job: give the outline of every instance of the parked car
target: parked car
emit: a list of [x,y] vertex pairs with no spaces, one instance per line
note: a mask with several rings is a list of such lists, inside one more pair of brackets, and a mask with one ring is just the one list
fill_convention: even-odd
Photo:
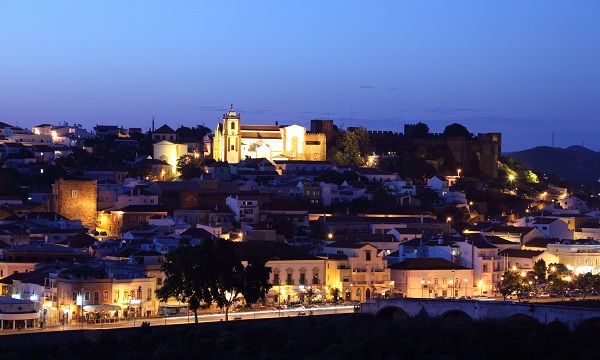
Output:
[[550,298],[550,293],[548,292],[540,292],[542,293],[537,293],[536,296],[538,298]]

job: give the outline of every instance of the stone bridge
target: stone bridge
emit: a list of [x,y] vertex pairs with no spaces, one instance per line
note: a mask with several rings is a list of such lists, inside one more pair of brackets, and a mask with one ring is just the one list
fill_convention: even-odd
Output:
[[584,319],[600,318],[600,309],[582,308],[552,305],[541,303],[515,303],[511,301],[485,301],[471,300],[461,301],[457,300],[423,299],[401,298],[403,299],[371,299],[361,305],[361,313],[370,313],[377,317],[384,318],[391,318],[414,317],[423,311],[430,317],[459,316],[467,316],[475,320],[490,318],[505,318],[517,315],[525,315],[533,318],[542,323],[547,324],[555,320],[562,321],[573,331]]

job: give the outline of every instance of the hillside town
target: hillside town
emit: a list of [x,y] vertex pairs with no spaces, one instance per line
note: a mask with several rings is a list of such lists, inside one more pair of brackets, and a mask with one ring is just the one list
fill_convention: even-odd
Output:
[[41,124],[27,129],[0,122],[0,284],[3,309],[24,309],[19,313],[0,311],[0,329],[33,328],[48,323],[75,323],[143,318],[189,313],[188,305],[175,297],[163,302],[156,294],[167,279],[162,267],[168,254],[184,242],[194,245],[209,237],[235,242],[240,260],[247,262],[257,252],[265,258],[271,285],[262,303],[235,305],[274,307],[333,302],[363,302],[375,298],[506,298],[504,282],[507,272],[517,274],[529,285],[528,296],[547,296],[546,265],[563,265],[571,277],[600,272],[600,212],[597,194],[581,191],[551,174],[538,173],[502,155],[500,133],[472,134],[460,124],[449,125],[443,133],[430,133],[426,123],[406,124],[403,133],[369,131],[362,127],[338,128],[332,120],[311,120],[309,129],[296,124],[250,125],[232,106],[213,130],[203,126],[173,128],[166,124],[156,127],[152,118],[147,129],[102,124],[86,130],[81,124]]

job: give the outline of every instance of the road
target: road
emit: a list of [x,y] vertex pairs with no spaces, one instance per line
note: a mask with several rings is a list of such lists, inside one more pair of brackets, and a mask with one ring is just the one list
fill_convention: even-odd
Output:
[[[150,323],[150,326],[160,326],[177,325],[190,323],[194,323],[194,315],[188,316],[181,316],[158,318],[139,318],[134,320],[122,321],[114,323],[90,324],[69,324],[65,325],[55,324],[50,324],[43,329],[38,328],[34,329],[18,330],[4,330],[0,331],[0,335],[5,335],[26,333],[64,331],[87,330],[101,330],[134,327],[139,327],[144,322]],[[263,311],[233,312],[229,313],[229,321],[233,321],[263,319],[283,317],[312,316],[354,313],[354,306],[337,306],[335,307],[328,307],[304,309],[267,310]],[[198,319],[199,323],[214,322],[225,321],[225,314],[199,315]]]

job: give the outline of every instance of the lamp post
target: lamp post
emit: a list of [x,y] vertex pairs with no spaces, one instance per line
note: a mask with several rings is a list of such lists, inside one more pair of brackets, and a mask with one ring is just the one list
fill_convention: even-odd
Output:
[[428,298],[431,298],[431,292],[430,287],[431,281],[429,280],[427,281],[428,287]]
[[451,297],[449,298],[453,298],[454,294],[454,282],[452,279],[449,281],[449,285],[451,285]]
[[467,285],[468,281],[465,277],[464,281],[465,291],[465,297],[466,299],[468,295],[467,292]]
[[480,295],[483,295],[483,282],[480,278],[479,282],[480,290]]
[[425,280],[423,280],[425,279],[421,280],[422,292],[422,298],[424,298],[424,288]]

